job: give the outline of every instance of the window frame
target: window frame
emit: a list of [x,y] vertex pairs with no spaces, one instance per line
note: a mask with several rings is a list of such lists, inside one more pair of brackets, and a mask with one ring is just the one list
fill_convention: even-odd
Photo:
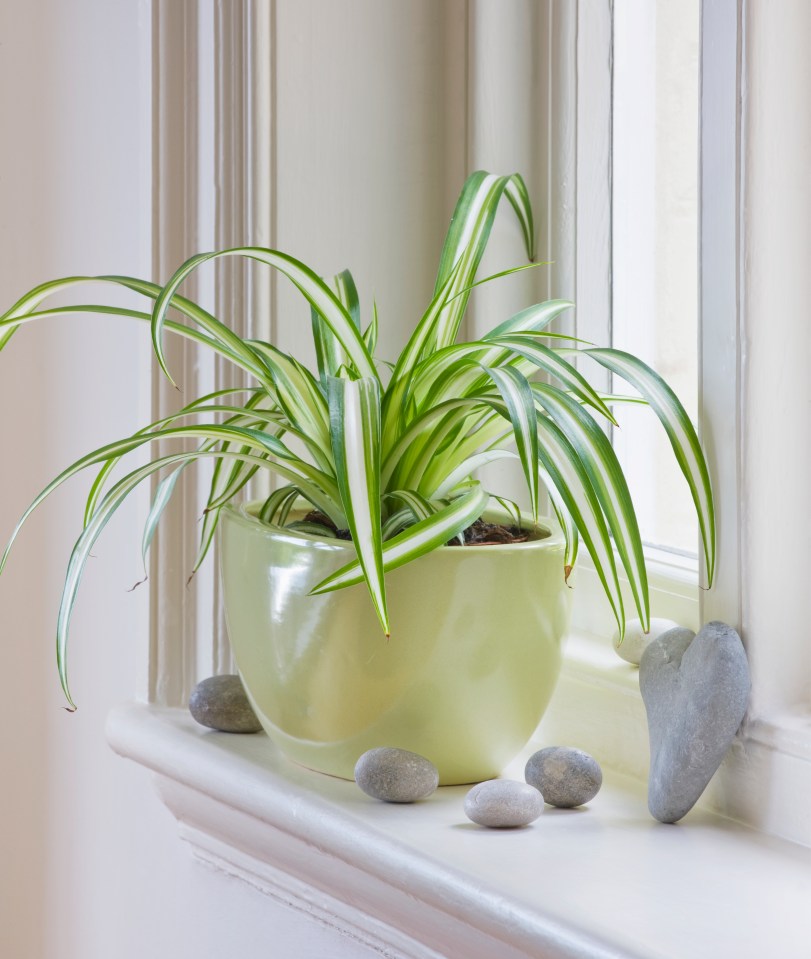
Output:
[[[686,605],[675,604],[671,618],[695,629],[697,624],[719,619],[738,628],[749,653],[753,687],[750,709],[732,748],[704,797],[710,807],[758,828],[809,845],[811,837],[803,799],[811,789],[811,714],[808,703],[797,703],[795,684],[769,674],[773,637],[748,629],[752,615],[743,598],[763,571],[757,559],[744,559],[748,513],[765,507],[754,496],[745,475],[744,442],[746,433],[769,421],[769,408],[758,410],[752,398],[755,387],[746,377],[747,308],[747,157],[752,151],[743,99],[749,76],[747,25],[752,15],[745,0],[703,0],[701,11],[699,181],[699,428],[714,484],[718,541],[718,562],[714,585]],[[587,635],[596,631],[594,614],[578,620],[563,672],[561,717],[544,722],[549,733],[561,730],[598,750],[609,764],[644,779],[647,775],[647,741],[637,734],[646,721],[631,668],[612,662],[604,638]],[[581,3],[578,42],[578,303],[597,298],[588,275],[581,280],[580,262],[594,254],[594,236],[610,218],[599,201],[599,191],[610,197],[610,163],[606,163],[605,139],[611,135],[604,94],[605,72],[594,68],[607,59],[598,46],[607,42],[610,3],[599,6],[603,24],[596,23],[594,5]],[[686,571],[650,563],[653,603],[659,590],[678,592]],[[587,610],[601,603],[597,581],[587,568],[580,599]],[[599,340],[607,327],[598,328],[578,320],[578,334]],[[801,652],[797,641],[784,636],[782,656]],[[605,266],[594,287],[605,291]],[[762,387],[755,400],[770,401]],[[702,583],[707,578],[702,559],[699,573]],[[614,728],[605,729],[607,712]],[[594,156],[601,158],[595,176]],[[610,264],[610,250],[601,257]]]
[[[576,290],[574,296],[577,306],[576,335],[601,345],[612,343],[613,307],[612,285],[613,179],[613,3],[607,0],[578,7],[577,48],[576,255]],[[653,615],[697,629],[701,618],[699,599],[699,567],[696,560],[668,550],[645,546]],[[578,633],[592,636],[595,643],[605,644],[614,622],[589,556],[579,557],[576,586],[580,601],[575,607],[574,628]],[[583,371],[602,391],[611,392],[611,374],[592,363],[582,362]],[[635,612],[629,591],[626,595],[626,617],[633,620]],[[627,578],[620,572],[623,589],[627,586]]]

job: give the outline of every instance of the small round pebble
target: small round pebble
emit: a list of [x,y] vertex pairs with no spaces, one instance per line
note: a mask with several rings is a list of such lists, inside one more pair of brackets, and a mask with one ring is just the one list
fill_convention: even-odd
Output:
[[189,701],[189,710],[194,719],[203,726],[224,732],[235,733],[255,733],[260,731],[262,727],[247,697],[239,675],[220,675],[207,678],[197,684],[191,694]]
[[651,642],[671,629],[678,627],[678,624],[671,620],[660,618],[651,618],[650,623],[650,629],[648,633],[644,633],[640,619],[627,620],[624,638],[621,644],[618,630],[613,633],[612,644],[618,656],[627,662],[638,666],[645,650]]
[[354,769],[356,783],[362,791],[373,798],[392,803],[410,803],[427,797],[436,790],[439,780],[438,770],[428,759],[416,753],[404,749],[391,747],[379,747],[367,751],[358,760]]
[[464,804],[465,815],[475,823],[492,828],[505,828],[525,826],[537,819],[543,811],[543,801],[537,790],[528,784],[511,780],[489,780],[474,786],[467,794]]
[[533,754],[527,762],[525,770],[525,780],[533,787],[541,793],[545,802],[556,807],[570,808],[582,805],[590,801],[598,792],[602,783],[602,773],[599,764],[588,754],[581,750],[570,747],[548,747]]

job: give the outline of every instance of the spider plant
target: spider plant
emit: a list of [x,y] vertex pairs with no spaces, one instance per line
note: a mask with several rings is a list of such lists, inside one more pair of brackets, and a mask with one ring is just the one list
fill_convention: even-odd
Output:
[[[141,482],[163,470],[146,523],[142,546],[145,557],[157,524],[183,470],[198,459],[215,461],[195,571],[209,550],[221,511],[260,470],[270,470],[282,483],[260,508],[260,521],[329,536],[328,528],[290,517],[293,502],[301,497],[339,529],[349,529],[358,558],[312,588],[318,594],[365,581],[384,633],[389,634],[385,573],[446,544],[479,519],[492,497],[517,513],[516,506],[482,487],[475,471],[499,457],[515,457],[520,463],[534,520],[544,487],[566,537],[565,577],[573,567],[581,540],[590,554],[621,632],[625,621],[618,566],[625,570],[637,615],[647,627],[649,617],[648,587],[640,533],[624,475],[603,427],[614,422],[612,405],[627,401],[647,403],[662,423],[691,491],[698,517],[709,581],[713,577],[715,545],[713,504],[708,471],[694,427],[674,393],[650,367],[626,352],[598,348],[551,331],[548,325],[574,304],[558,299],[529,306],[476,340],[460,343],[459,332],[500,200],[507,198],[522,232],[530,265],[534,259],[533,214],[523,178],[476,172],[465,182],[445,240],[432,299],[393,367],[374,359],[379,320],[374,307],[368,326],[362,326],[357,289],[348,270],[326,280],[286,253],[252,246],[200,254],[185,262],[164,286],[125,276],[71,277],[45,283],[25,295],[0,318],[0,350],[21,325],[40,319],[94,313],[149,323],[156,359],[171,381],[163,346],[165,335],[186,337],[222,356],[250,376],[250,387],[202,395],[173,415],[82,457],[54,479],[24,512],[0,561],[1,572],[14,539],[31,512],[64,481],[90,467],[97,471],[88,495],[82,531],[70,557],[57,625],[57,663],[63,691],[72,707],[66,667],[66,643],[76,591],[91,548],[113,513]],[[241,257],[269,266],[289,278],[310,304],[318,368],[312,371],[270,343],[242,338],[178,291],[186,278],[204,263],[224,257]],[[43,309],[45,299],[91,279],[139,293],[148,301],[144,311],[94,304]],[[114,470],[124,456],[145,445],[168,439],[196,440],[194,448],[160,456],[115,480]],[[627,381],[640,394],[634,398],[599,394],[579,371],[578,357],[586,357]]]

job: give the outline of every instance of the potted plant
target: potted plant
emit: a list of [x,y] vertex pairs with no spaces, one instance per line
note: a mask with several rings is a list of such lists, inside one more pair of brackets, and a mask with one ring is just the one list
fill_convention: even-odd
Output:
[[[476,172],[464,184],[443,248],[433,298],[394,365],[376,360],[377,310],[363,328],[357,291],[349,271],[325,280],[290,255],[264,248],[241,248],[197,255],[182,265],[164,287],[122,275],[92,278],[140,293],[152,303],[149,313],[101,305],[42,309],[45,298],[91,278],[66,278],[41,285],[21,298],[0,320],[0,349],[20,326],[35,319],[75,312],[110,314],[149,323],[156,357],[170,380],[162,346],[165,333],[188,337],[250,374],[250,387],[200,396],[175,414],[83,457],[54,479],[24,513],[0,562],[1,571],[15,537],[30,513],[59,485],[84,469],[96,467],[80,536],[70,557],[57,625],[57,660],[62,687],[72,708],[65,654],[71,611],[86,558],[109,518],[137,485],[162,470],[144,532],[144,553],[181,473],[195,461],[215,461],[195,570],[206,556],[216,529],[222,527],[222,571],[229,631],[242,678],[266,730],[290,757],[324,771],[349,777],[360,753],[375,745],[396,745],[422,752],[438,764],[443,783],[492,777],[530,736],[554,688],[569,605],[568,580],[581,540],[590,554],[621,631],[625,617],[618,567],[625,571],[636,611],[645,625],[650,616],[642,543],[627,485],[603,426],[614,422],[611,405],[629,398],[599,395],[572,361],[585,355],[630,383],[663,423],[696,505],[709,580],[713,575],[715,542],[712,497],[707,467],[694,429],[677,397],[653,370],[626,352],[598,348],[548,330],[549,323],[573,305],[560,299],[530,306],[473,342],[459,342],[459,331],[499,202],[506,196],[523,232],[529,260],[534,260],[533,213],[522,177]],[[318,364],[314,373],[266,341],[245,340],[178,291],[185,278],[206,261],[240,256],[268,265],[289,278],[309,302]],[[477,468],[505,455],[519,459],[531,504],[527,514],[474,479]],[[195,449],[163,455],[115,480],[113,469],[132,450],[165,438],[194,440]],[[267,469],[282,483],[265,501],[235,506],[250,479]],[[538,516],[544,487],[556,518]]]

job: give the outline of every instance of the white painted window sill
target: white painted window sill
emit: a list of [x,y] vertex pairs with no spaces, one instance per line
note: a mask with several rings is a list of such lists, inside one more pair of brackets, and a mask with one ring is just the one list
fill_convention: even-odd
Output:
[[[605,787],[586,810],[547,810],[532,827],[511,831],[490,831],[467,822],[461,807],[466,787],[444,787],[426,802],[396,807],[368,799],[351,783],[316,774],[285,761],[263,735],[233,736],[199,728],[185,712],[131,703],[111,713],[107,734],[115,751],[155,771],[160,795],[178,820],[181,834],[201,859],[379,950],[382,955],[424,959],[515,959],[571,957],[713,957],[806,957],[811,936],[811,854],[808,849],[765,836],[703,810],[695,810],[678,826],[662,826],[649,817],[641,783],[606,771]],[[520,779],[524,756],[504,773]]]

